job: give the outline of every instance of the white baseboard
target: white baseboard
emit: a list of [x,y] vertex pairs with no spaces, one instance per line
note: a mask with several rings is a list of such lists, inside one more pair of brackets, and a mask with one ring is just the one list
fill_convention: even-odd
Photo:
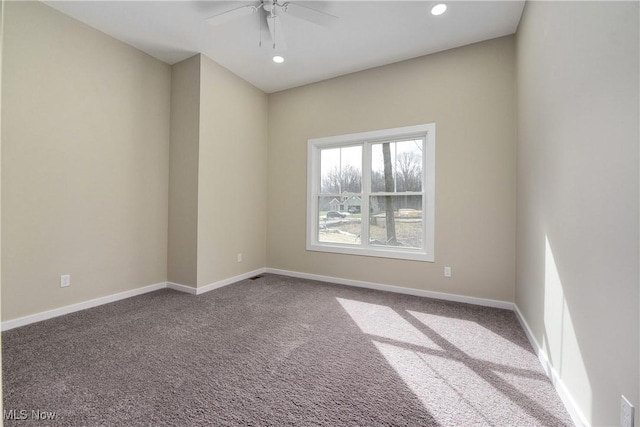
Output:
[[266,272],[266,268],[261,268],[256,270],[239,275],[226,279],[209,284],[202,287],[198,287],[196,291],[196,295],[198,295],[238,282],[255,276]]
[[546,354],[537,341],[524,317],[516,304],[514,304],[513,309],[519,321],[525,332],[530,343],[534,349],[543,368],[553,384],[564,405],[576,426],[582,426],[589,427],[590,425],[564,383],[550,362]]
[[265,273],[266,269],[265,268],[261,268],[249,272],[216,282],[200,287],[195,288],[190,286],[183,285],[171,282],[167,282],[167,288],[195,295],[200,295],[213,290],[218,289],[255,276],[261,274]]
[[206,292],[226,286],[254,276],[265,273],[266,268],[261,268],[256,270],[216,282],[210,284],[199,288],[196,288],[171,282],[163,282],[98,298],[83,302],[70,305],[55,309],[5,321],[0,324],[0,329],[4,331],[60,316],[106,304],[135,296],[162,289],[167,288],[195,295],[200,295]]
[[512,310],[515,306],[511,302],[459,295],[423,290],[388,285],[377,283],[346,279],[292,271],[269,268],[266,268],[266,273],[277,274],[287,276],[340,284],[351,286],[404,294],[450,301],[460,302],[483,306]]
[[172,282],[163,282],[70,305],[55,309],[1,322],[0,329],[3,331],[71,313],[124,299],[165,288],[171,289],[195,295],[199,295],[249,278],[260,274],[269,273],[352,286],[419,296],[499,308],[513,310],[513,304],[509,302],[428,291],[353,280],[285,270],[266,268],[261,268],[243,274],[219,281],[197,288]]
[[172,282],[167,282],[166,286],[169,290],[170,289],[186,293],[193,295],[197,295],[197,288]]
[[165,288],[167,284],[164,282],[146,286],[135,289],[114,294],[58,308],[10,320],[5,321],[1,323],[0,329],[4,331],[60,316],[87,309],[117,301],[139,295]]

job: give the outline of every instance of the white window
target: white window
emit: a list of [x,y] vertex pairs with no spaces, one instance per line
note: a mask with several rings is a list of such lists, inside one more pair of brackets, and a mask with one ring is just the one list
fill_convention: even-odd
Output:
[[435,128],[434,123],[428,124],[308,140],[307,239],[307,250],[426,261],[434,262]]

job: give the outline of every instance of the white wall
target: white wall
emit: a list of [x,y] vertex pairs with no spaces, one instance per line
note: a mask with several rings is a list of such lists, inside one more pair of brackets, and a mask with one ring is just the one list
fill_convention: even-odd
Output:
[[638,320],[639,198],[638,155],[639,129],[638,2],[528,2],[517,35],[518,129],[518,194],[516,303],[587,423],[595,425],[619,425],[620,395],[624,394],[639,408],[639,324]]

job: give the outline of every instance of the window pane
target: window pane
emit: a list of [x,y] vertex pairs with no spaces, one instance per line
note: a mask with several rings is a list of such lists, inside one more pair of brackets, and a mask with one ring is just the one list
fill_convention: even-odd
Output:
[[326,194],[361,193],[362,169],[362,145],[337,148],[321,149],[321,192]]
[[422,188],[423,140],[412,140],[380,143],[372,144],[372,161],[371,192],[421,192]]
[[418,195],[406,196],[370,196],[370,217],[369,226],[370,244],[381,246],[397,246],[409,248],[423,248],[423,230],[422,197]]
[[318,222],[318,241],[325,243],[336,243],[360,245],[362,228],[360,212],[361,200],[361,195],[352,195],[347,197],[334,197],[320,196],[318,200],[319,211],[317,216]]

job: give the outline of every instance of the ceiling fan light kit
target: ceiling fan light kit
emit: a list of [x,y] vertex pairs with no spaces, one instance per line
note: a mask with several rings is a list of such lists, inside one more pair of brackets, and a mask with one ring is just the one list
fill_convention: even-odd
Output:
[[[212,26],[222,25],[238,18],[258,12],[262,9],[266,12],[266,20],[270,35],[273,49],[282,51],[286,49],[283,27],[280,16],[283,13],[287,14],[296,18],[322,26],[329,26],[337,21],[337,17],[322,11],[305,6],[297,3],[287,2],[280,2],[276,0],[261,0],[257,5],[248,5],[233,9],[213,16],[206,19],[206,23]],[[282,56],[277,55],[273,57],[273,61],[281,64],[284,60]]]

